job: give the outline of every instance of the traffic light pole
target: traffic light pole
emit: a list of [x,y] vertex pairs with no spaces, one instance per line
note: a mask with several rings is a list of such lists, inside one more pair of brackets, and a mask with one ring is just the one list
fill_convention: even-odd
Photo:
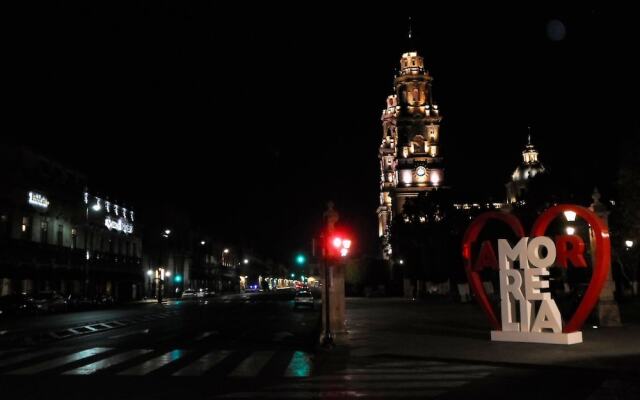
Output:
[[325,309],[325,329],[323,341],[322,345],[326,348],[330,348],[334,347],[333,337],[330,326],[331,325],[330,312],[330,279],[328,258],[327,254],[326,239],[325,237],[322,241],[324,244],[323,248],[324,270],[324,275],[325,297],[323,301]]

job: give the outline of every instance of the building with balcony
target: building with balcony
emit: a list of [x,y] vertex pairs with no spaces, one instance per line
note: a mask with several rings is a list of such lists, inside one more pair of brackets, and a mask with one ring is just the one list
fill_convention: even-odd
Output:
[[54,291],[65,294],[76,294],[88,296],[109,295],[121,300],[139,297],[143,280],[141,266],[142,242],[135,229],[134,212],[118,203],[90,194],[87,190],[87,176],[23,147],[5,146],[0,149],[0,295],[22,292],[33,293]]

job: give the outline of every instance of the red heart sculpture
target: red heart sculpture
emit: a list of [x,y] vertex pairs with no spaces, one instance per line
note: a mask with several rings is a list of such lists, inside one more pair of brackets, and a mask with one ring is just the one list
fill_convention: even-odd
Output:
[[[568,333],[579,330],[590,313],[595,306],[610,269],[610,243],[608,229],[598,216],[586,208],[575,205],[559,205],[550,208],[540,215],[534,223],[531,232],[531,237],[543,236],[550,223],[566,211],[572,211],[589,223],[593,231],[595,241],[594,260],[592,276],[586,292],[576,311],[563,328],[563,332]],[[501,325],[495,311],[488,299],[478,271],[472,270],[471,247],[488,221],[493,220],[499,220],[508,225],[517,237],[525,237],[524,230],[518,218],[511,214],[500,212],[487,212],[476,218],[467,229],[464,236],[462,249],[465,262],[465,268],[469,283],[477,298],[482,308],[487,315],[494,330],[501,330]]]

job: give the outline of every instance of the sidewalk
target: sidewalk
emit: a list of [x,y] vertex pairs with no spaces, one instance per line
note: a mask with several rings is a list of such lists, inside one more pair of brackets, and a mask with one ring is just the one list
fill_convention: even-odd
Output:
[[414,301],[407,299],[388,299],[348,298],[347,303],[347,334],[339,336],[337,347],[331,355],[327,354],[323,362],[324,366],[351,363],[361,359],[377,356],[387,356],[409,358],[425,358],[449,361],[476,362],[517,367],[557,367],[586,369],[626,375],[640,375],[640,323],[637,319],[639,304],[627,305],[628,312],[623,312],[623,328],[595,328],[585,326],[583,330],[583,343],[570,346],[539,344],[495,342],[490,341],[490,328],[485,316],[477,304],[451,303],[436,299]]

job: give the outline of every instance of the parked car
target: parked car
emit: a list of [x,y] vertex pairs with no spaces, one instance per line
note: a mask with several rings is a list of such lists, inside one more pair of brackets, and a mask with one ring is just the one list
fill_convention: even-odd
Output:
[[314,300],[313,296],[310,291],[302,290],[296,293],[294,299],[294,308],[305,307],[309,307],[313,309],[314,307]]
[[75,294],[69,294],[67,297],[67,304],[70,309],[80,310],[92,308],[95,304],[94,300],[88,297]]
[[197,298],[204,298],[216,296],[214,291],[211,291],[207,288],[203,288],[205,289],[200,289],[197,293]]
[[105,307],[112,306],[115,302],[114,298],[110,295],[106,294],[99,294],[101,295],[97,295],[94,299],[94,304],[99,307]]
[[182,292],[181,297],[183,299],[193,299],[197,297],[196,291],[191,289],[186,289],[186,290]]
[[53,312],[66,311],[68,308],[68,306],[66,298],[59,294],[55,292],[44,292],[38,294],[34,296],[33,300],[36,312]]
[[29,313],[35,311],[35,305],[32,298],[24,294],[14,294],[12,295],[6,295],[0,297],[0,317],[8,315],[16,315]]

